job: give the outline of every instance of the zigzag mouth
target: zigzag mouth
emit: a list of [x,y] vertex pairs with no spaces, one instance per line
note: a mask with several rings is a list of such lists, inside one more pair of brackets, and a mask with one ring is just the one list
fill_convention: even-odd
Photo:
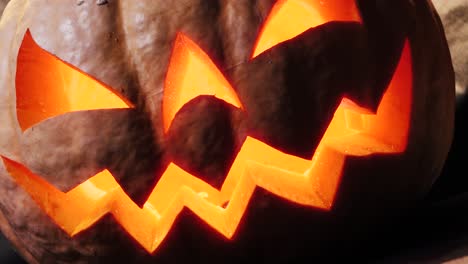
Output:
[[[375,154],[395,154],[404,152],[407,144],[411,112],[412,88],[412,63],[409,45],[406,41],[395,73],[376,111],[370,111],[349,100],[355,98],[342,98],[332,116],[331,121],[316,148],[312,158],[308,159],[285,153],[258,139],[248,136],[243,144],[232,165],[221,188],[217,189],[173,163],[169,164],[143,206],[138,206],[125,192],[108,170],[104,170],[67,192],[61,191],[22,164],[2,156],[5,167],[16,182],[59,227],[72,237],[91,227],[106,214],[111,214],[133,239],[150,253],[156,251],[170,231],[176,218],[183,208],[188,208],[215,230],[227,238],[232,238],[247,209],[254,190],[259,187],[283,199],[305,206],[330,210],[333,206],[347,156],[363,156]],[[73,104],[73,97],[66,94],[52,94],[55,104],[42,113],[37,113],[37,106],[19,107],[19,125],[24,130],[47,118],[72,111],[112,108],[132,108],[131,104],[103,89],[104,84],[78,75],[83,73],[74,68],[72,72],[58,60],[51,60],[49,55],[42,54],[47,62],[60,70],[61,76],[75,80],[85,80],[88,86],[101,89],[104,93],[98,93],[99,100],[93,104]],[[299,29],[306,29],[327,21],[360,21],[354,1],[346,1],[329,9],[338,10],[335,14],[322,10],[312,13],[319,18],[311,23],[309,10],[324,8],[306,0],[279,1],[272,12],[279,17],[288,13],[283,11],[289,8],[287,3],[313,5],[307,12],[300,11],[296,17]],[[273,42],[265,41],[260,37],[251,57],[261,57],[264,52],[285,39],[273,39]],[[170,123],[180,107],[187,102],[186,98],[173,105],[166,117],[165,130],[169,127]],[[240,107],[231,88],[220,99]],[[38,77],[34,75],[19,81],[28,81],[25,93],[34,91],[34,80]],[[226,88],[228,82],[215,78],[215,82]],[[272,28],[281,26],[281,20],[272,20]],[[203,95],[221,95],[210,90]],[[54,86],[55,76],[51,76],[49,85]],[[197,92],[189,96],[198,96],[204,93]],[[322,19],[318,14],[323,12],[326,16]],[[69,106],[60,104],[69,101]],[[175,91],[185,91],[176,87]],[[267,26],[261,35],[268,30]],[[300,21],[309,21],[304,24]]]
[[347,156],[361,156],[379,153],[402,153],[406,148],[411,110],[412,88],[412,65],[409,44],[406,42],[395,74],[380,104],[376,114],[370,114],[345,98],[335,112],[334,116],[312,159],[309,160],[286,154],[260,141],[250,137],[246,139],[231,168],[221,189],[218,190],[174,164],[169,165],[143,207],[137,206],[124,192],[109,171],[104,170],[66,193],[60,191],[39,176],[34,174],[21,164],[4,157],[2,159],[9,173],[15,180],[59,227],[71,236],[89,228],[105,214],[112,214],[119,224],[148,252],[154,252],[164,240],[179,213],[185,207],[191,210],[210,226],[227,238],[232,238],[247,208],[251,197],[256,187],[260,187],[286,200],[306,206],[330,210],[341,178],[343,165]]

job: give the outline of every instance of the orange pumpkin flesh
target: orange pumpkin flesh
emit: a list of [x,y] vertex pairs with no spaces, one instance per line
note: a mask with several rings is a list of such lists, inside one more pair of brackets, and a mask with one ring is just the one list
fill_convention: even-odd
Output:
[[203,95],[210,95],[222,100],[238,108],[241,108],[241,103],[234,90],[216,66],[210,59],[208,55],[201,50],[196,44],[187,37],[182,34],[178,34],[175,41],[166,79],[163,100],[163,117],[164,131],[167,132],[171,123],[178,111],[184,104],[197,97]]
[[[406,151],[411,122],[413,93],[413,63],[410,43],[407,39],[402,50],[400,59],[392,78],[375,112],[348,98],[342,98],[311,160],[286,153],[250,136],[246,138],[237,154],[222,186],[219,190],[174,163],[170,163],[142,207],[138,206],[121,187],[110,171],[104,170],[67,192],[61,191],[20,163],[2,156],[7,171],[57,225],[70,235],[74,236],[95,224],[105,214],[110,213],[131,237],[149,253],[158,252],[159,247],[174,225],[178,216],[185,206],[211,227],[227,238],[232,238],[245,214],[252,196],[257,186],[290,202],[329,210],[333,208],[335,198],[348,156],[363,156],[402,153]],[[73,111],[124,108],[132,107],[130,103],[93,78],[42,50],[27,33],[18,56],[17,93],[17,111],[20,127],[24,130],[47,118]],[[189,101],[201,95],[210,95],[243,110],[243,102],[237,97],[236,92],[207,54],[185,35],[179,34],[175,41],[166,79],[162,107],[164,131],[167,132],[178,111]],[[315,1],[280,1],[274,6],[266,22],[253,53],[253,58],[274,46],[328,20],[340,20],[338,16],[321,11]],[[34,110],[44,106],[40,103],[46,101],[40,93],[31,99],[31,91],[35,91],[38,76],[29,73],[36,72],[39,64],[24,64],[33,68],[22,71],[21,58],[23,54],[40,58],[44,64],[53,64],[56,70],[48,72],[52,77],[59,72],[64,76],[74,76],[76,83],[91,83],[89,92],[83,93],[83,101],[77,99],[76,104],[63,104],[63,98],[73,98],[74,84],[63,95],[53,78],[46,79],[45,84],[52,92],[46,94],[52,101],[38,117]],[[286,35],[269,37],[271,29],[283,24],[284,11],[293,12],[295,7],[304,8],[304,4],[309,12],[299,9],[295,16],[298,22],[297,31],[287,31]],[[354,1],[346,1],[354,8],[335,8],[338,14],[343,11],[345,19],[360,21],[356,11],[351,13],[346,10],[355,10]],[[304,25],[304,18],[310,16],[310,12],[322,14],[317,20]],[[94,104],[87,104],[85,97],[95,96]],[[192,90],[188,83],[201,88]],[[33,103],[25,106],[21,102]],[[211,78],[199,78],[207,75]],[[29,54],[23,51],[34,51]]]
[[[18,57],[18,65],[16,82],[17,86],[17,112],[19,125],[23,131],[40,122],[48,118],[74,111],[96,110],[97,109],[129,108],[131,105],[127,100],[120,96],[118,96],[98,81],[84,74],[74,67],[59,60],[52,55],[44,51],[33,42],[29,30],[26,35]],[[44,86],[47,92],[44,92]]]

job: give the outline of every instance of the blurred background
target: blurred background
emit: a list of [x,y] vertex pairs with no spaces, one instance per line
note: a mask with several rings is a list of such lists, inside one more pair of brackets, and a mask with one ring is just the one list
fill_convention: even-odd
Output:
[[[468,151],[468,98],[467,94],[468,86],[468,0],[433,0],[434,5],[438,11],[444,25],[447,38],[449,43],[456,75],[457,108],[454,140],[443,173],[435,183],[431,192],[427,197],[425,205],[409,215],[407,221],[393,230],[389,230],[386,236],[386,242],[380,241],[384,245],[377,248],[381,249],[373,253],[368,260],[364,260],[360,263],[450,263],[468,263],[468,168],[468,154],[463,152]],[[16,253],[9,243],[0,233],[0,264],[16,264],[25,263]],[[8,1],[9,0],[0,0],[0,15]]]

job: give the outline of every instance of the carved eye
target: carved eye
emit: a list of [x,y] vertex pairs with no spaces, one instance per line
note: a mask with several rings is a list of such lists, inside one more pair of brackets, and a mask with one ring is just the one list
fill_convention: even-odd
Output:
[[23,131],[40,122],[48,118],[74,111],[120,108],[128,108],[132,107],[130,102],[110,88],[78,69],[47,52],[37,45],[33,39],[30,32],[27,31],[19,50],[17,65],[16,84],[16,93],[17,115],[18,121],[20,126]]
[[[343,98],[335,112],[334,117],[323,137],[322,142],[348,155],[365,155],[375,152],[389,153],[403,151],[406,145],[410,107],[411,93],[407,86],[412,82],[411,68],[410,64],[411,60],[408,44],[403,51],[399,67],[382,100],[378,110],[375,114],[347,98]],[[318,1],[314,0],[279,0],[273,7],[260,32],[252,57],[254,58],[263,52],[283,42],[293,38],[312,28],[333,21],[361,22],[361,18],[355,1],[343,0]]]
[[252,57],[254,58],[263,52],[280,43],[295,37],[309,29],[331,21],[354,21],[359,22],[361,21],[358,10],[354,1],[344,0],[319,1],[315,0],[279,0],[274,6],[265,23],[258,38],[257,43],[254,49]]

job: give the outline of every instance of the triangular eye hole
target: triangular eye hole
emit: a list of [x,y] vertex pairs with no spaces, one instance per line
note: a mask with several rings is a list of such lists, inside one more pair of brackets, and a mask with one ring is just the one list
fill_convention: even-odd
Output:
[[361,21],[358,9],[354,0],[278,0],[273,7],[260,33],[255,47],[252,56],[254,58],[265,51],[280,43],[293,38],[299,35],[309,29],[331,21],[354,21],[359,22]]
[[73,111],[125,108],[131,108],[132,106],[125,98],[119,95],[113,90],[85,73],[63,61],[41,48],[34,40],[29,30],[25,34],[23,41],[20,47],[17,59],[16,86],[16,104],[17,116],[21,129],[24,131],[34,125],[46,119]]
[[162,112],[163,110],[163,119],[164,131],[167,132],[176,114],[186,103],[195,98],[202,95],[210,95],[222,100],[238,108],[242,108],[241,103],[235,91],[218,68],[206,53],[194,42],[182,33],[179,33],[176,38],[165,81]]

